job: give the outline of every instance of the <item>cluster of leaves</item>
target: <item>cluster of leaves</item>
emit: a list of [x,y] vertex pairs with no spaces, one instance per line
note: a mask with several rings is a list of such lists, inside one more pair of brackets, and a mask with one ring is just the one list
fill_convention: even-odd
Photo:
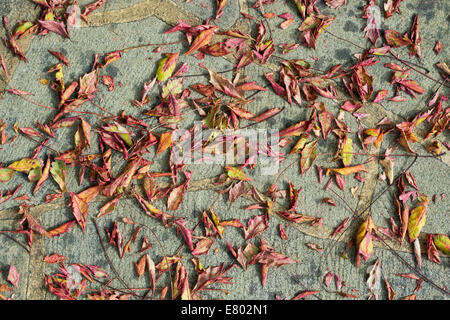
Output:
[[[213,284],[230,284],[233,279],[225,274],[235,266],[241,266],[245,271],[250,265],[261,264],[262,286],[267,282],[269,268],[292,264],[296,261],[277,251],[261,236],[269,227],[273,213],[293,223],[308,223],[319,229],[322,225],[322,218],[301,214],[298,210],[298,198],[302,190],[289,181],[287,189],[279,189],[278,180],[263,194],[254,187],[245,171],[255,168],[255,161],[249,157],[251,145],[238,131],[232,138],[223,134],[226,129],[241,129],[247,121],[251,125],[265,121],[281,113],[285,109],[274,106],[257,115],[248,110],[254,95],[267,89],[238,72],[252,63],[265,64],[274,56],[276,46],[265,23],[261,19],[255,26],[255,36],[237,29],[223,31],[209,20],[195,27],[181,21],[165,33],[182,32],[190,46],[183,56],[193,55],[200,60],[206,55],[217,57],[233,55],[236,60],[236,77],[229,79],[199,63],[206,72],[210,83],[197,83],[185,88],[183,75],[191,69],[188,63],[179,63],[180,52],[166,52],[158,62],[154,78],[143,84],[142,98],[131,103],[142,110],[142,115],[158,121],[159,125],[152,129],[145,120],[126,114],[123,110],[119,115],[101,116],[102,122],[97,127],[88,122],[79,108],[96,97],[101,80],[110,92],[115,90],[114,77],[103,74],[106,66],[123,57],[131,48],[95,56],[92,68],[78,80],[67,84],[64,78],[64,65],[70,65],[68,60],[61,52],[49,51],[61,61],[48,70],[56,76],[51,86],[60,101],[48,123],[36,123],[36,128],[13,126],[17,133],[39,142],[32,155],[0,168],[0,182],[10,181],[17,172],[26,174],[30,182],[35,183],[34,196],[51,177],[59,189],[45,196],[46,203],[68,195],[73,219],[51,230],[44,228],[30,213],[27,196],[13,198],[23,202],[19,207],[20,229],[7,232],[26,235],[28,246],[32,247],[34,231],[45,237],[54,238],[68,232],[77,224],[84,233],[88,220],[89,204],[95,201],[104,201],[95,219],[100,219],[114,212],[120,200],[126,197],[134,198],[147,216],[161,222],[164,227],[177,229],[190,253],[197,275],[197,283],[192,287],[182,256],[164,256],[157,265],[150,256],[152,245],[145,235],[136,253],[143,255],[134,263],[137,276],[141,277],[147,271],[153,296],[158,287],[162,300],[171,288],[171,299],[201,299],[203,291]],[[397,134],[399,146],[414,154],[412,143],[422,142],[413,132],[420,124],[427,123],[431,126],[425,139],[434,139],[427,147],[430,153],[437,155],[443,151],[436,137],[448,129],[449,113],[443,106],[447,98],[438,91],[428,103],[429,110],[419,113],[413,119],[396,124],[384,118],[373,128],[364,128],[360,121],[365,115],[357,111],[370,102],[379,103],[389,94],[387,89],[380,90],[374,97],[374,77],[369,73],[371,66],[379,63],[378,56],[390,56],[392,48],[409,46],[410,56],[421,56],[418,16],[414,20],[410,35],[387,29],[384,34],[386,42],[380,47],[376,47],[380,34],[374,12],[375,1],[369,0],[362,17],[369,20],[365,36],[374,46],[356,55],[357,62],[347,68],[337,65],[324,72],[317,71],[304,59],[282,59],[279,71],[266,73],[265,78],[274,92],[290,103],[309,110],[308,117],[279,131],[281,152],[274,152],[269,145],[256,145],[260,154],[280,162],[291,156],[297,157],[301,176],[313,166],[318,155],[318,144],[334,135],[338,141],[333,158],[334,167],[316,166],[320,184],[324,176],[331,176],[324,189],[329,189],[333,180],[341,190],[345,190],[346,180],[351,175],[358,181],[363,181],[367,163],[379,159],[389,183],[394,184],[394,148],[388,148],[382,156],[372,157],[364,163],[356,163],[356,155],[366,155],[372,146],[379,150],[387,134]],[[221,147],[227,139],[243,144],[247,159],[242,166],[225,166],[216,183],[220,188],[219,193],[228,194],[230,205],[243,195],[255,201],[245,210],[263,210],[262,214],[252,216],[245,224],[238,219],[222,220],[212,207],[201,213],[199,233],[189,227],[194,223],[186,218],[169,213],[178,210],[190,185],[193,172],[175,160],[179,151],[200,152],[208,158],[226,153]],[[402,244],[407,234],[414,247],[419,266],[421,254],[418,240],[425,222],[430,198],[419,192],[413,174],[407,171],[397,182],[398,195],[394,196],[401,227],[396,226],[394,218],[390,229],[375,226],[370,216],[361,224],[355,236],[356,266],[372,257],[374,240],[380,239],[378,232]],[[78,10],[76,1],[34,0],[43,12],[38,23],[22,22],[6,41],[19,59],[27,60],[15,41],[25,34],[55,32],[67,38],[75,16],[64,14],[71,5],[72,13]],[[64,265],[65,257],[56,254],[45,258],[47,263],[60,263],[60,273],[46,277],[46,288],[61,299],[77,299],[87,291],[87,283],[110,277],[100,267],[77,264]],[[315,0],[294,0],[303,21],[299,28],[301,45],[315,49],[318,37],[335,18],[321,13]],[[222,239],[227,226],[242,230],[245,243],[236,249],[226,241],[229,251],[236,260],[234,264],[203,267],[198,257],[207,254],[217,240]],[[121,221],[136,227],[126,243],[116,220],[111,229],[105,228],[109,245],[117,248],[120,259],[130,252],[144,226],[124,217]],[[393,63],[384,66],[394,71],[391,84],[395,85],[396,95],[389,101],[403,101],[397,91],[403,91],[413,96],[426,93],[410,75],[410,70]],[[74,148],[48,156],[45,162],[39,155],[60,128],[75,127]],[[201,129],[215,129],[199,143],[191,144],[189,139],[200,129],[195,125],[188,128],[189,136],[174,137],[187,112],[196,112],[201,119]],[[449,237],[442,234],[427,234],[427,255],[432,262],[440,263],[439,251],[449,255]],[[90,186],[81,192],[75,192],[66,183],[67,166],[79,168],[78,184],[82,185],[87,174]],[[105,286],[101,291],[86,295],[92,299],[128,299],[136,294],[125,294]],[[338,100],[338,81],[342,81],[347,97],[336,116],[327,108],[324,99]],[[153,172],[153,160],[168,154],[169,172]],[[327,287],[334,276],[338,295],[356,297],[342,291],[343,284],[339,276],[329,273],[324,280]],[[254,5],[266,20],[277,15],[263,11],[274,0],[258,0]],[[356,139],[344,120],[346,111],[358,121],[359,126]],[[400,1],[388,1],[385,7],[385,19],[397,12]],[[85,7],[81,16],[85,19],[93,11],[105,4],[100,0]],[[279,199],[289,199],[287,210],[273,212],[273,205]],[[0,203],[5,202],[17,194],[20,186],[0,194]],[[293,14],[285,13],[277,16],[285,20],[279,27],[285,30],[294,20]],[[15,137],[9,139],[5,132],[7,123],[1,123],[1,144],[12,143]],[[325,0],[328,6],[335,9],[347,4],[345,0]],[[218,1],[215,19],[220,19],[227,1]],[[14,267],[7,280],[16,287],[19,277]],[[156,285],[162,274],[169,274],[170,284]],[[94,134],[98,139],[99,153],[91,153]],[[332,237],[342,232],[349,222],[349,217],[337,228]],[[7,92],[24,97],[30,93],[14,88]],[[125,161],[124,167],[111,160],[116,153]],[[156,104],[149,95],[156,88],[160,88]],[[417,197],[419,201],[411,211],[406,202]],[[318,291],[304,291],[293,299],[304,298]],[[296,44],[280,45],[284,53],[294,49]],[[158,209],[155,203],[160,200],[166,200],[166,210]],[[322,201],[332,206],[338,206],[332,198],[326,198]],[[163,186],[162,178],[171,178],[171,186]],[[280,224],[280,236],[287,241],[287,234]],[[322,248],[314,244],[307,244],[311,249],[321,252]],[[442,63],[439,67],[448,77],[448,67]],[[355,152],[357,138],[364,152]],[[379,277],[378,264],[370,277]],[[1,56],[2,67],[9,80],[5,62]],[[405,179],[414,190],[405,191]],[[0,285],[0,291],[11,291],[7,285]],[[252,242],[256,237],[260,238],[259,247]],[[221,41],[213,43],[217,35],[223,36]],[[245,19],[256,19],[245,13]]]

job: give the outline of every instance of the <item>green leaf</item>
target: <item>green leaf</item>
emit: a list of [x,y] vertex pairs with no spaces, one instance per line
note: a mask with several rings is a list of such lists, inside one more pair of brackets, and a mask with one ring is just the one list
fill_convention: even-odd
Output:
[[7,167],[9,168],[16,171],[20,172],[24,172],[28,173],[29,171],[33,169],[41,166],[40,161],[36,159],[25,158],[18,161],[14,162],[10,165]]
[[450,239],[447,235],[439,234],[434,237],[434,242],[437,248],[438,249],[442,252],[447,255],[450,255]]
[[14,175],[15,171],[13,169],[7,168],[0,168],[0,181],[2,182],[6,182],[10,180]]
[[351,164],[353,156],[353,148],[352,139],[345,137],[343,144],[342,149],[341,155],[343,164],[344,166],[348,166]]
[[158,66],[156,73],[156,77],[158,81],[163,82],[170,78],[176,66],[178,59],[179,53],[165,53],[166,57],[159,61]]
[[244,181],[248,181],[252,180],[251,178],[247,177],[245,173],[239,168],[226,166],[225,169],[227,170],[227,174],[230,178],[239,180]]
[[414,208],[411,212],[408,225],[409,237],[411,242],[412,242],[416,239],[417,239],[422,229],[426,222],[426,215],[427,207],[423,205],[419,205],[418,207]]
[[300,166],[301,174],[303,175],[312,165],[317,155],[316,145],[318,141],[317,139],[313,141],[307,144],[306,144],[301,153]]
[[62,192],[66,192],[66,166],[65,162],[60,160],[57,160],[52,163],[51,167],[50,172],[52,176],[55,181],[59,186]]
[[368,258],[369,259],[373,251],[373,246],[372,231],[375,227],[375,226],[370,216],[369,215],[365,222],[362,223],[358,230],[356,234],[356,243],[357,251],[356,260],[356,264],[358,267],[361,261],[361,256],[366,262]]

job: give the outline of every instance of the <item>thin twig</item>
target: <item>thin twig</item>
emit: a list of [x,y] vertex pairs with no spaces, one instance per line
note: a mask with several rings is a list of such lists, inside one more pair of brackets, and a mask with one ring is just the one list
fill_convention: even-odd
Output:
[[119,281],[129,290],[130,290],[133,295],[137,296],[137,294],[133,292],[128,285],[123,279],[120,275],[120,274],[115,267],[109,256],[107,252],[104,244],[95,218],[92,218],[99,240],[103,250],[105,256],[111,268],[116,275]]
[[378,237],[383,243],[385,245],[390,249],[389,251],[393,254],[405,264],[415,273],[437,289],[450,297],[450,293],[443,288],[438,285],[433,281],[423,274],[423,273],[413,266],[408,262],[391,247],[374,229],[373,231],[374,233],[378,235]]
[[30,250],[23,244],[9,235],[4,232],[5,231],[0,231],[0,235],[1,234],[13,241],[17,243],[18,244],[30,254]]

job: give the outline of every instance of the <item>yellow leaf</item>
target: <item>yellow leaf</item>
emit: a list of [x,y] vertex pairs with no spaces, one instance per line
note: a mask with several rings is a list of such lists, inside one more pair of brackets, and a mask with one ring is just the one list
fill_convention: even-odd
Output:
[[347,175],[361,171],[367,172],[367,170],[363,164],[359,164],[361,165],[351,166],[353,167],[335,168],[327,168],[327,176],[331,170],[332,171],[338,174],[343,175]]
[[361,261],[361,255],[365,261],[371,256],[373,249],[372,231],[375,227],[375,226],[370,216],[369,215],[365,222],[362,223],[357,232],[356,237],[356,246],[357,248],[356,263],[358,267]]

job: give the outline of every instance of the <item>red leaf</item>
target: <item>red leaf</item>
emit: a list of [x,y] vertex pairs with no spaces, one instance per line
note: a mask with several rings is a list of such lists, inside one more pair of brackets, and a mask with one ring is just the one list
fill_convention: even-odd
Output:
[[181,232],[184,238],[187,245],[191,252],[194,250],[193,240],[192,235],[192,230],[188,229],[186,226],[187,221],[183,219],[178,219],[174,221],[174,223],[178,228]]
[[55,253],[55,254],[45,256],[43,260],[43,262],[51,264],[56,264],[64,261],[67,260],[67,257],[60,255]]
[[49,50],[48,51],[62,62],[67,66],[70,66],[70,64],[66,57],[60,52]]
[[248,240],[256,236],[268,228],[267,219],[266,220],[266,215],[258,215],[260,216],[256,216],[248,221],[248,225],[244,230],[245,240]]
[[304,291],[300,293],[299,294],[292,298],[292,300],[297,300],[305,298],[305,297],[319,293],[321,291]]
[[16,287],[18,287],[18,283],[19,283],[20,276],[15,266],[14,265],[10,265],[9,271],[7,279],[8,283],[9,282]]
[[84,201],[75,193],[70,192],[69,194],[71,198],[71,204],[73,211],[72,211],[75,218],[78,223],[83,231],[83,233],[85,229],[86,219],[88,211],[88,204]]
[[109,91],[111,92],[114,91],[115,86],[114,82],[114,78],[112,76],[104,75],[102,77],[103,84],[107,86]]

